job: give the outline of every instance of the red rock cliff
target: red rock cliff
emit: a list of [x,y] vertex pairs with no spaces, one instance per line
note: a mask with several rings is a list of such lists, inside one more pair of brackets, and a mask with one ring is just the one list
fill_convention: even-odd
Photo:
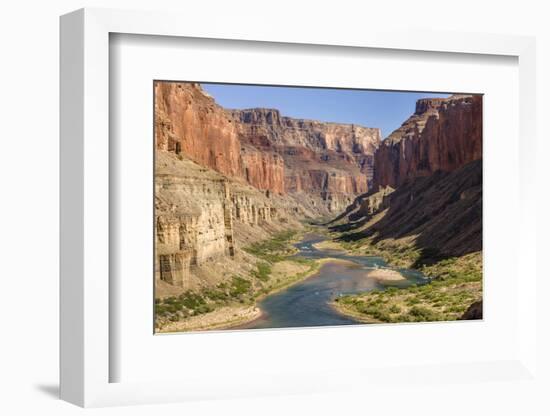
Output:
[[165,82],[156,82],[155,87],[155,118],[156,129],[155,133],[157,148],[187,155],[195,162],[230,176],[242,176],[242,162],[240,152],[240,144],[236,128],[223,109],[215,103],[213,99],[205,94],[198,84]]
[[321,201],[330,212],[341,209],[351,202],[356,195],[367,191],[372,177],[373,154],[380,142],[380,129],[370,128],[349,124],[329,123],[311,120],[297,119],[281,116],[278,110],[261,108],[242,110],[233,110],[232,115],[237,120],[242,140],[252,146],[262,151],[276,151],[284,160],[284,178],[286,192],[305,194]]
[[374,158],[374,188],[389,186],[394,188],[402,184],[406,179],[429,175],[439,170],[449,172],[461,167],[468,163],[482,158],[482,95],[455,95],[448,98],[428,99],[418,100],[415,113],[387,138],[376,151]]
[[196,83],[156,82],[155,87],[155,129],[156,145],[158,149],[185,155],[198,164],[215,170],[230,177],[240,179],[259,189],[282,195],[288,192],[308,196],[307,203],[331,211],[339,210],[346,206],[359,194],[367,191],[373,174],[373,155],[380,142],[380,130],[349,124],[341,124],[291,118],[281,116],[279,111],[271,109],[227,110],[220,106]]
[[269,190],[282,195],[285,193],[284,172],[284,163],[282,158],[278,154],[270,152],[262,152],[248,146],[241,146],[244,169],[244,176],[248,183],[257,188],[263,190]]
[[282,158],[274,152],[260,152],[252,146],[242,147],[240,131],[230,113],[215,103],[214,99],[204,92],[198,83],[156,82],[155,87],[155,133],[156,145],[158,149],[185,155],[198,164],[208,167],[228,176],[245,180],[258,189],[271,191],[280,194],[284,194],[284,166]]

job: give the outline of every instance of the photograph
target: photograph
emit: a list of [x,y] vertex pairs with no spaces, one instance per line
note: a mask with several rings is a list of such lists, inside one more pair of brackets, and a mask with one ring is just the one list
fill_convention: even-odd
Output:
[[154,88],[154,298],[154,333],[164,333],[377,324],[396,324],[483,319],[482,189],[483,95],[460,92],[430,92],[155,80]]

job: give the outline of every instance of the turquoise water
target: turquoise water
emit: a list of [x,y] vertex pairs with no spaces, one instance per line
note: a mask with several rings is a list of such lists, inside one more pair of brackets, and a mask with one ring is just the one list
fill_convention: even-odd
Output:
[[[297,256],[314,259],[331,258],[345,259],[353,263],[329,262],[323,264],[315,275],[280,292],[267,296],[258,305],[262,311],[261,317],[238,328],[245,329],[299,327],[345,325],[360,323],[352,318],[344,316],[331,307],[331,303],[337,296],[369,291],[376,289],[383,290],[389,286],[404,287],[414,284],[423,284],[429,281],[421,273],[415,270],[391,268],[381,257],[367,256],[351,256],[337,250],[316,249],[313,245],[326,239],[322,236],[317,234],[307,234],[300,242],[294,245],[300,250]],[[406,280],[392,282],[384,284],[375,279],[369,278],[368,272],[377,268],[387,268],[400,271]]]

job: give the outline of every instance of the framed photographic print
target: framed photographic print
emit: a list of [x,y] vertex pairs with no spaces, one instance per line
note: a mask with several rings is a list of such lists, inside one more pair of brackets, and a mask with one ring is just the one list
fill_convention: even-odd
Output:
[[[443,33],[431,37],[420,31],[348,30],[327,39],[321,30],[280,32],[275,25],[236,36],[226,24],[212,29],[170,14],[84,9],[61,18],[61,241],[61,396],[81,406],[96,406],[365,389],[378,390],[398,379],[402,388],[432,383],[535,382],[536,327],[534,293],[537,276],[531,257],[535,243],[529,178],[534,159],[532,148],[517,143],[534,141],[534,40],[522,37]],[[503,218],[514,217],[518,223],[502,238]],[[518,285],[520,264],[523,284]]]

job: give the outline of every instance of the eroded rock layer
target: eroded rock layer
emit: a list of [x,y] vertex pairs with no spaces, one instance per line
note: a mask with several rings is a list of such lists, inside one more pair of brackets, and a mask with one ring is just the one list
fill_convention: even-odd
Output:
[[482,161],[471,162],[452,172],[439,171],[431,175],[407,180],[395,190],[381,194],[374,193],[364,197],[361,202],[347,212],[348,221],[333,228],[347,232],[345,239],[351,241],[371,237],[374,243],[385,241],[400,241],[406,245],[410,244],[423,251],[422,256],[436,258],[440,257],[459,256],[482,250]]
[[417,102],[415,113],[385,140],[376,151],[374,157],[374,185],[370,191],[357,197],[333,222],[335,229],[346,232],[345,239],[354,240],[370,237],[374,243],[387,241],[421,249],[423,257],[460,256],[482,250],[482,96],[455,95],[448,98],[422,99]]
[[205,166],[232,177],[241,177],[243,170],[239,138],[235,125],[222,108],[215,103],[213,99],[205,94],[198,84],[166,82],[155,82],[155,136],[157,149],[185,155],[198,164]]
[[461,167],[468,163],[482,158],[482,95],[454,95],[449,98],[422,99],[417,102],[415,113],[407,120],[385,140],[376,152],[374,158],[374,188],[389,186],[395,188],[402,184],[405,180],[421,176],[427,176],[439,170],[449,172]]
[[269,237],[271,233],[291,227],[297,229],[301,225],[293,218],[312,216],[294,202],[277,195],[269,195],[251,186],[227,177],[211,169],[203,167],[182,156],[159,149],[156,155],[155,194],[156,241],[156,280],[183,289],[200,287],[208,283],[207,278],[213,279],[214,283],[242,270],[245,265],[253,268],[254,264],[243,260],[244,253],[239,249],[250,242]]
[[218,105],[197,83],[157,82],[155,86],[155,133],[157,149],[184,155],[200,165],[207,167],[230,177],[245,181],[257,188],[281,195],[288,193],[299,193],[309,197],[309,205],[317,207],[321,216],[341,210],[359,194],[367,191],[373,175],[373,155],[380,142],[380,130],[349,124],[329,123],[284,117],[275,109],[227,110]]
[[242,141],[264,152],[274,151],[284,159],[284,187],[286,192],[306,194],[329,212],[337,212],[351,202],[356,195],[367,191],[373,174],[373,155],[380,142],[380,129],[370,128],[349,124],[329,123],[311,120],[297,119],[282,116],[278,110],[261,108],[242,110],[233,110],[232,113],[241,134]]

